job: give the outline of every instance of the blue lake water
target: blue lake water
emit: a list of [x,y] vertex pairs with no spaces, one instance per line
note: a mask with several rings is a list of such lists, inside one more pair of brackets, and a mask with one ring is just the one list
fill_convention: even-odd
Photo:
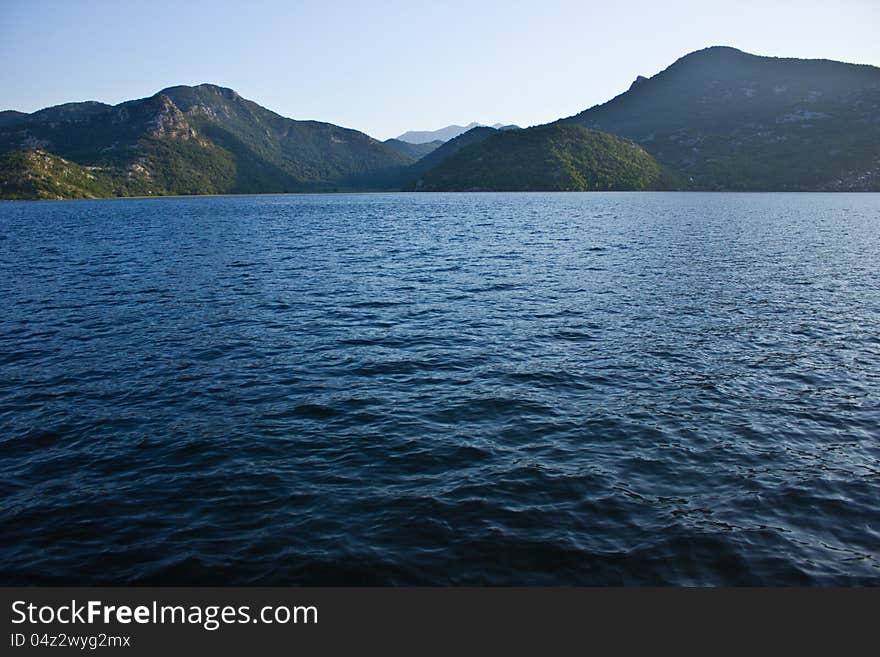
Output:
[[880,194],[385,194],[0,203],[0,584],[592,584],[597,585],[880,584]]

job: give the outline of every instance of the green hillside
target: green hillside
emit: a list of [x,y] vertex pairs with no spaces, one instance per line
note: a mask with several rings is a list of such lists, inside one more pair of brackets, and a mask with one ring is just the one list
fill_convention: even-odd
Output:
[[497,132],[495,128],[480,126],[471,129],[449,140],[409,166],[401,169],[393,181],[393,187],[411,190],[419,179],[420,179],[429,171],[446,161],[465,147],[482,142]]
[[[367,189],[386,184],[389,175],[411,164],[415,159],[360,132],[325,123],[287,119],[245,99],[232,90],[210,85],[170,88],[148,98],[110,106],[97,103],[72,103],[25,115],[8,111],[0,119],[0,152],[44,151],[84,167],[98,167],[109,182],[98,195],[143,195],[319,191],[343,189]],[[10,197],[14,192],[0,187],[0,197]]]
[[9,199],[44,199],[93,198],[112,195],[113,185],[107,176],[98,171],[91,171],[51,154],[40,151],[31,151],[0,154],[0,187],[3,191],[3,197]]
[[763,191],[880,191],[880,68],[831,61],[760,57],[726,47],[713,47],[688,54],[652,78],[639,77],[624,94],[551,125],[523,130],[476,127],[444,143],[413,144],[394,139],[381,142],[357,131],[322,122],[290,120],[242,97],[233,90],[209,84],[171,87],[149,97],[112,106],[92,101],[61,104],[31,113],[0,111],[0,154],[4,154],[0,198],[30,198],[227,193],[311,192],[416,189],[679,189]]
[[627,140],[577,126],[558,124],[514,131],[497,131],[482,141],[465,147],[425,173],[412,185],[412,189],[423,191],[573,191],[669,189],[679,182],[637,144]]
[[438,140],[422,143],[410,143],[394,138],[384,140],[385,144],[408,157],[418,160],[424,157],[441,146],[445,142]]

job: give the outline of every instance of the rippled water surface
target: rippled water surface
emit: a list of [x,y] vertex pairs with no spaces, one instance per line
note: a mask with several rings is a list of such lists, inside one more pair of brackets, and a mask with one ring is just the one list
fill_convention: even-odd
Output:
[[0,583],[326,584],[880,584],[880,195],[758,194],[391,194],[0,203]]

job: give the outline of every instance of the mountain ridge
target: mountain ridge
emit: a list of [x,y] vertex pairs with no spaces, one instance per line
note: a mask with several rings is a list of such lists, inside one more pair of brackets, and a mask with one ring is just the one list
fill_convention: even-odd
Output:
[[[542,126],[512,131],[524,134],[521,141],[496,136],[510,126],[475,126],[449,139],[418,144],[392,139],[382,142],[358,131],[323,122],[288,119],[225,87],[206,83],[166,87],[154,95],[113,105],[92,101],[64,103],[32,112],[0,111],[0,172],[0,198],[89,196],[397,190],[437,186],[475,188],[509,188],[502,176],[516,178],[518,189],[536,186],[519,175],[526,170],[545,187],[552,187],[551,173],[570,187],[592,170],[586,146],[623,154],[623,144],[599,136],[541,130]],[[880,191],[880,68],[866,64],[753,55],[728,46],[712,46],[684,55],[652,77],[638,76],[626,91],[607,101],[546,125],[572,125],[634,142],[676,181],[674,187],[701,190],[781,191]],[[653,165],[641,160],[632,165],[650,170]],[[473,157],[483,157],[480,171],[474,165]],[[603,178],[605,188],[617,188],[613,182]],[[540,158],[513,163],[513,157]],[[463,167],[458,175],[449,169],[454,165]]]
[[880,87],[880,67],[827,60],[757,56],[727,46],[714,46],[686,54],[652,77],[638,79],[629,89],[610,100],[560,120],[636,140],[665,165],[691,178],[698,189],[795,190],[861,188],[855,181],[862,172],[880,172],[880,126],[876,120]]
[[79,166],[93,167],[113,181],[112,195],[140,195],[320,191],[367,188],[383,182],[387,171],[411,165],[414,159],[356,130],[321,122],[288,119],[242,97],[232,89],[209,84],[168,87],[148,97],[111,106],[94,102],[62,104],[24,116],[10,115],[0,127],[0,152],[41,149]]
[[494,129],[519,129],[518,125],[497,123],[490,126],[476,122],[472,122],[464,126],[453,124],[436,130],[426,131],[408,131],[398,136],[394,139],[408,143],[419,144],[438,140],[444,142],[446,142],[477,127],[490,127]]

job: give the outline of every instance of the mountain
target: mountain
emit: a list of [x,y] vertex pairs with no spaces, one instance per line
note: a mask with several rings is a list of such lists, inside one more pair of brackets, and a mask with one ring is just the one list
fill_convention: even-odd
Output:
[[208,84],[170,87],[146,98],[110,105],[92,101],[61,104],[29,114],[7,110],[0,117],[0,198],[58,198],[99,196],[422,189],[631,189],[670,188],[771,191],[880,190],[880,68],[830,61],[755,56],[729,47],[713,47],[687,54],[653,77],[638,76],[627,91],[608,101],[550,125],[520,130],[513,126],[453,126],[380,142],[363,133],[327,123],[287,119],[226,88]]
[[444,143],[422,158],[401,171],[397,184],[398,187],[410,187],[428,171],[441,164],[466,146],[482,142],[497,132],[494,128],[478,126]]
[[421,143],[412,143],[399,140],[399,139],[392,138],[384,141],[385,144],[408,157],[418,160],[422,158],[436,149],[445,142],[438,140]]
[[807,60],[756,56],[728,47],[712,47],[686,55],[652,78],[638,77],[627,92],[560,122],[600,130],[635,140],[663,164],[686,175],[698,189],[767,190],[880,189],[880,68],[825,60]]
[[[419,144],[438,140],[442,142],[448,141],[476,127],[489,127],[479,123],[473,122],[465,126],[452,125],[433,131],[409,131],[397,137],[396,139],[402,141],[415,144]],[[496,129],[518,129],[518,126],[497,123],[490,127]]]
[[482,125],[475,122],[472,122],[465,126],[455,125],[451,125],[432,131],[408,131],[398,136],[396,139],[405,142],[419,144],[437,140],[445,142],[473,128]]
[[667,171],[640,146],[629,140],[574,125],[555,124],[514,131],[494,131],[484,138],[463,147],[427,172],[414,183],[413,188],[420,191],[574,191],[668,189],[679,184],[675,176]]
[[[110,106],[92,102],[61,105],[26,115],[7,112],[0,116],[0,152],[36,151],[58,157],[47,170],[72,169],[73,164],[109,182],[109,189],[86,187],[97,195],[145,195],[315,191],[343,189],[368,189],[387,186],[388,176],[412,163],[416,159],[357,131],[315,121],[297,121],[283,117],[243,98],[231,89],[205,84],[193,87],[179,86],[166,89],[150,97]],[[6,158],[6,179],[14,177],[9,169],[16,161],[23,166],[31,160]],[[11,196],[5,185],[0,186],[0,196]],[[17,173],[32,175],[27,167]],[[35,184],[43,178],[34,175]]]
[[4,111],[0,111],[0,128],[16,123],[28,116],[26,113],[10,110],[6,110]]

